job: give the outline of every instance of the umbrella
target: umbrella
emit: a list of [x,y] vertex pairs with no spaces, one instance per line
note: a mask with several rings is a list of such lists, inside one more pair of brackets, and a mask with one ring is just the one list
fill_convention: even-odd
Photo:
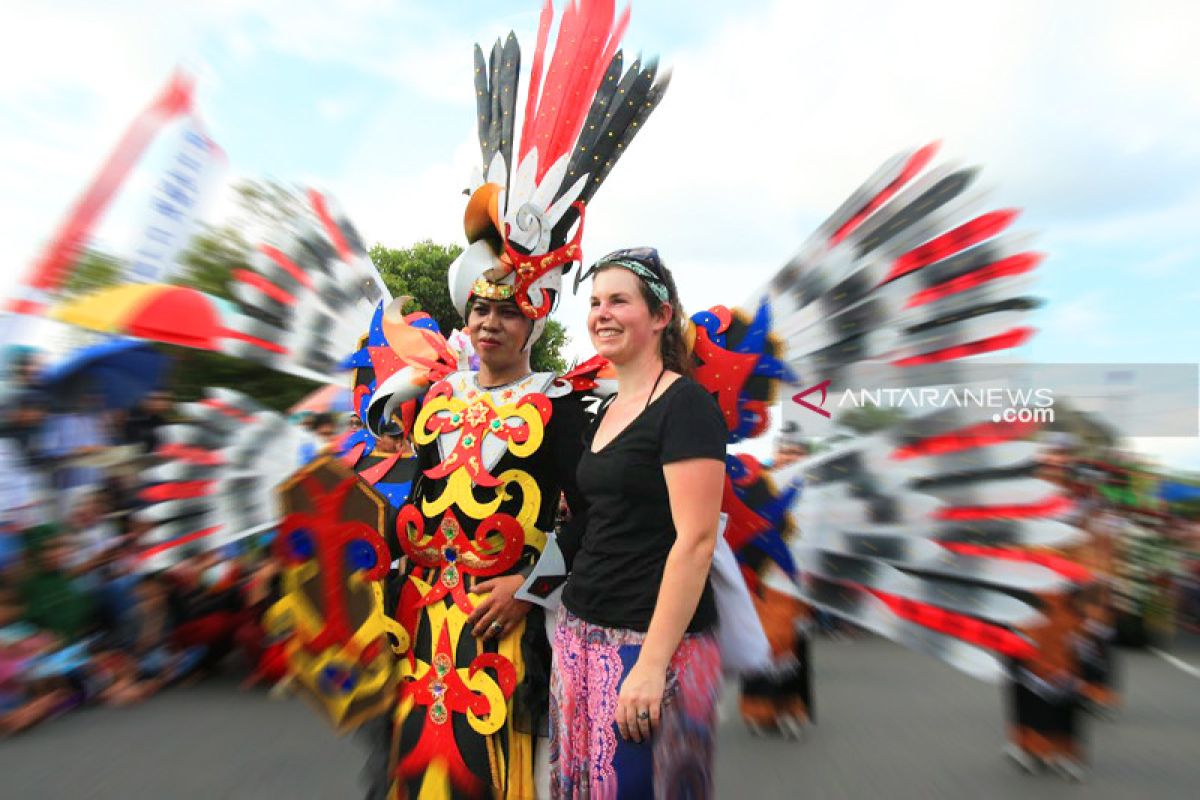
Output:
[[129,339],[115,339],[77,350],[42,373],[41,383],[50,393],[59,397],[76,396],[87,391],[94,391],[102,395],[106,408],[130,408],[149,391],[161,387],[170,359],[147,343]]
[[352,394],[349,388],[335,385],[327,385],[316,390],[306,396],[290,408],[288,412],[291,415],[308,412],[309,413],[348,413],[352,411]]
[[100,332],[140,337],[162,342],[207,350],[220,350],[220,342],[228,333],[224,321],[232,312],[224,301],[187,287],[151,284],[132,284],[104,289],[52,309],[51,317],[60,321]]

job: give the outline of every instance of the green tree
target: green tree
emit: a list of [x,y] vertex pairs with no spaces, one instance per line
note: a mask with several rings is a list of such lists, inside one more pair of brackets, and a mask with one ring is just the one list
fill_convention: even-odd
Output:
[[426,240],[405,249],[393,249],[377,244],[369,250],[370,257],[388,289],[396,298],[407,294],[414,300],[405,311],[425,311],[435,320],[444,335],[462,326],[463,322],[450,297],[447,282],[448,268],[463,250],[457,245],[442,245]]

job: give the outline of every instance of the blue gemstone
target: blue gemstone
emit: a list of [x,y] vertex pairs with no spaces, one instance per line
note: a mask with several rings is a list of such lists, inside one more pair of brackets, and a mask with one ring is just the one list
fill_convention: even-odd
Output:
[[378,562],[376,551],[369,543],[361,540],[356,540],[349,543],[346,548],[347,566],[352,570],[369,570],[376,566]]
[[315,548],[313,538],[311,532],[305,528],[297,528],[289,533],[288,538],[288,544],[291,551],[298,559],[308,559],[312,558],[315,552]]
[[324,690],[330,693],[348,693],[353,690],[357,683],[358,676],[356,670],[346,670],[339,666],[332,665],[324,668],[321,674],[321,680]]
[[450,563],[456,562],[457,558],[457,551],[451,548],[446,548],[443,553],[446,561]]

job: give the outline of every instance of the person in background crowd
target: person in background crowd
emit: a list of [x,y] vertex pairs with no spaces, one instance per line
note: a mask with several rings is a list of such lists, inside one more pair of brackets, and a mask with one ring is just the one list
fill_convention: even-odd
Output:
[[0,476],[0,536],[5,539],[0,544],[0,570],[18,551],[15,538],[18,532],[48,519],[53,511],[48,507],[51,499],[47,465],[38,446],[39,435],[45,421],[45,411],[33,392],[23,391],[11,397],[10,402],[0,409]]
[[96,467],[78,463],[79,459],[96,454],[111,443],[95,396],[85,394],[75,401],[70,411],[52,416],[46,423],[41,445],[41,451],[55,462],[53,481],[54,488],[60,492],[66,492],[77,487],[95,486],[103,482],[103,472]]
[[26,621],[69,642],[77,640],[94,628],[96,621],[96,608],[94,600],[87,586],[80,576],[84,569],[72,566],[72,544],[49,525],[26,532],[26,551],[29,562],[27,571],[20,584],[19,595]]
[[305,464],[330,451],[333,447],[337,434],[334,416],[330,413],[322,412],[313,415],[309,419],[309,428],[317,438],[317,442],[303,445],[301,453],[301,459]]
[[[40,658],[53,650],[55,645],[53,637],[39,632],[30,625],[21,624],[0,628],[0,736],[7,736],[27,729],[51,716],[70,700],[70,692],[66,687],[35,677],[34,670]],[[0,605],[10,602],[0,596]]]
[[124,424],[122,439],[125,443],[139,446],[142,453],[153,453],[161,443],[159,430],[170,422],[169,417],[173,404],[171,396],[166,390],[155,390],[148,393],[129,414]]
[[74,489],[68,502],[68,511],[63,534],[70,546],[70,555],[67,562],[71,569],[76,570],[94,565],[112,548],[119,544],[120,530],[104,513],[104,502],[100,489],[85,486]]
[[179,647],[172,641],[177,622],[168,597],[168,587],[161,576],[154,574],[136,575],[133,590],[133,603],[127,605],[111,632],[110,647],[121,660],[119,676],[107,690],[104,699],[113,705],[125,705],[146,699],[167,685],[185,676],[197,666],[205,652],[201,646]]

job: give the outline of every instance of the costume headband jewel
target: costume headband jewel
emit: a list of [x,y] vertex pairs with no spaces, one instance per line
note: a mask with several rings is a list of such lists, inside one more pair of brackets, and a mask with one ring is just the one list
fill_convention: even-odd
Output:
[[481,276],[473,282],[471,293],[472,295],[486,299],[493,300],[512,300],[514,296],[514,286],[507,284],[495,284],[490,282]]

